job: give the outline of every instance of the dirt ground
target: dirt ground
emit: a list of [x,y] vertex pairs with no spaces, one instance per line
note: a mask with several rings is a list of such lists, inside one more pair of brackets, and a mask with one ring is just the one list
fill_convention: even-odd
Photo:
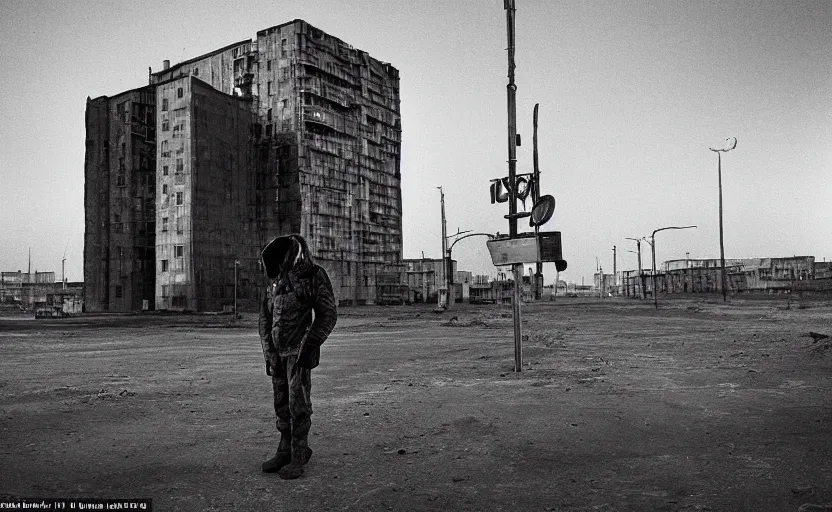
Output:
[[832,349],[806,335],[810,332],[832,334],[832,301],[734,300],[726,304],[713,299],[663,300],[657,312],[651,304],[630,300],[566,299],[523,306],[524,372],[514,373],[511,307],[457,305],[453,311],[435,315],[429,306],[341,308],[338,326],[322,350],[322,365],[313,372],[312,458],[300,480],[284,481],[259,469],[277,446],[269,378],[265,374],[254,314],[232,324],[229,316],[101,315],[62,320],[36,320],[20,316],[0,318],[0,497],[152,498],[157,511],[363,510],[744,511],[797,511],[802,504],[832,504]]

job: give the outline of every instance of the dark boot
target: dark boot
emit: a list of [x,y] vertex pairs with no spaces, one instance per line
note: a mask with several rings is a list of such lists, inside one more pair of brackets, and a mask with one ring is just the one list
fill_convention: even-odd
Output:
[[295,479],[300,477],[304,472],[303,467],[309,460],[312,454],[312,450],[306,446],[301,447],[293,446],[291,452],[291,462],[278,471],[278,476],[282,479]]
[[291,462],[291,451],[290,447],[289,436],[281,435],[281,439],[276,453],[273,457],[269,459],[262,464],[262,471],[266,473],[276,472]]

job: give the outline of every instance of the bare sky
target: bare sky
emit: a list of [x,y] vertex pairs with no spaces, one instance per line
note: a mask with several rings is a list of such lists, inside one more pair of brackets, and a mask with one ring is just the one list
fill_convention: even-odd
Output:
[[[740,144],[723,158],[725,249],[727,258],[805,255],[832,259],[832,2],[826,0],[777,2],[517,0],[518,129],[524,140],[518,151],[518,172],[532,172],[532,108],[540,103],[539,143],[542,191],[557,197],[557,214],[545,229],[561,230],[568,267],[563,279],[590,282],[598,257],[605,271],[612,271],[612,245],[619,247],[618,270],[636,268],[635,244],[625,238],[647,236],[657,227],[697,224],[698,228],[657,234],[657,260],[719,257],[717,158],[708,148],[733,135]],[[444,186],[449,231],[507,232],[506,204],[490,205],[489,179],[506,176],[506,23],[502,0],[374,0],[205,2],[58,2],[7,0],[0,5],[0,72],[5,87],[0,103],[0,270],[26,270],[29,246],[35,269],[60,271],[65,247],[69,280],[83,279],[84,112],[86,96],[112,95],[147,84],[149,66],[158,71],[165,58],[175,63],[256,35],[257,30],[300,18],[401,70],[404,257],[440,257],[439,185]],[[483,238],[469,238],[453,248],[460,269],[495,276]],[[545,266],[546,284],[554,280],[554,268]],[[642,244],[648,266],[649,246]]]

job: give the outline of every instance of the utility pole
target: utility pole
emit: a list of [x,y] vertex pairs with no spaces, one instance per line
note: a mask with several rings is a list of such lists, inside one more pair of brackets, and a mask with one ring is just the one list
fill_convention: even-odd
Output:
[[[516,123],[516,100],[515,69],[515,0],[504,0],[504,9],[506,10],[507,30],[508,75],[507,94],[508,130],[508,178],[511,185],[509,192],[509,238],[517,237],[516,153],[517,136]],[[523,264],[513,264],[514,279],[513,310],[515,361],[515,372],[522,372],[522,353],[521,342],[522,338],[520,305]]]
[[[447,251],[447,233],[445,213],[444,189],[441,186],[436,188],[440,189],[441,201],[441,217],[442,227],[441,225],[442,242],[441,246],[442,252],[442,266],[444,277],[443,283],[446,287],[445,302],[445,307],[448,308],[448,299],[450,290],[447,289],[448,270]],[[442,306],[440,298],[438,295],[438,302],[437,306]]]
[[722,191],[721,168],[721,153],[729,151],[735,148],[737,144],[737,140],[734,136],[726,140],[727,144],[725,148],[721,149],[713,148],[709,149],[718,154],[718,173],[719,195],[719,224],[720,246],[721,274],[721,285],[723,297],[723,301],[727,303],[726,276],[724,250],[723,227],[723,202]]
[[66,254],[68,247],[69,240],[68,239],[65,249],[62,260],[62,272],[61,276],[62,284],[62,289],[65,290],[67,285],[65,275],[65,268]]
[[613,284],[614,288],[616,286],[617,276],[617,266],[616,251],[616,247],[614,244],[613,249],[613,265],[614,263],[613,272]]

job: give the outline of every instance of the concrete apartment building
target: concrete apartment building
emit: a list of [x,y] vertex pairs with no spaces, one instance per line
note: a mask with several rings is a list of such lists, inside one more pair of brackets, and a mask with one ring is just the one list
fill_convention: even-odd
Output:
[[256,40],[242,41],[204,55],[149,74],[149,85],[111,97],[88,99],[85,201],[85,297],[88,311],[126,311],[144,309],[215,311],[229,308],[236,300],[252,308],[263,284],[258,251],[275,236],[295,232],[305,236],[317,261],[327,269],[341,303],[373,303],[400,293],[406,276],[402,259],[402,217],[400,171],[401,132],[398,71],[299,19],[258,32]]

